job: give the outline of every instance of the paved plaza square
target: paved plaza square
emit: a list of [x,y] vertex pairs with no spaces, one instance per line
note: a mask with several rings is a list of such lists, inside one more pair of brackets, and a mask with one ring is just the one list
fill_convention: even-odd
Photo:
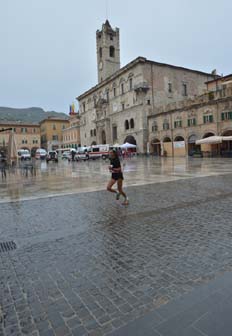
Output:
[[9,251],[0,250],[0,335],[62,336],[81,335],[139,335],[184,336],[199,335],[231,335],[230,317],[226,319],[224,324],[215,326],[212,321],[218,316],[217,304],[229,314],[231,298],[232,243],[231,216],[232,184],[231,159],[161,159],[151,158],[134,158],[124,162],[125,185],[131,204],[126,208],[105,190],[109,175],[106,162],[100,161],[73,163],[64,162],[38,165],[36,176],[26,175],[20,169],[7,175],[7,179],[0,182],[1,203],[0,242],[14,242],[17,248]]

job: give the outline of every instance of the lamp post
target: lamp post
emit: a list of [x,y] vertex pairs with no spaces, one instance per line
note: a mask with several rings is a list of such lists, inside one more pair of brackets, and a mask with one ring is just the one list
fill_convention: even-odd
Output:
[[4,128],[6,129],[1,129],[0,132],[4,132],[10,130],[11,130],[12,132],[13,128]]

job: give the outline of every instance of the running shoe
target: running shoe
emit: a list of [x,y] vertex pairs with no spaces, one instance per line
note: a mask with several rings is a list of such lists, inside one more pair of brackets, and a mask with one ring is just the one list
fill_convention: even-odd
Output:
[[129,198],[127,197],[122,204],[123,205],[129,205]]
[[118,191],[116,195],[116,200],[119,200],[120,198],[120,193]]

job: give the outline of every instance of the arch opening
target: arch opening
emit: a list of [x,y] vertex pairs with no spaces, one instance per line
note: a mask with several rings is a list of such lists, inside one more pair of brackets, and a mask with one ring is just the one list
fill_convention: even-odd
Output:
[[124,143],[129,143],[135,145],[137,145],[136,139],[131,135],[130,135],[126,137],[124,141]]

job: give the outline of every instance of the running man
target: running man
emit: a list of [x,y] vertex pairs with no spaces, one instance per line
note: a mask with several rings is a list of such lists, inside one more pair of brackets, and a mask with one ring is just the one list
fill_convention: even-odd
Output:
[[[110,160],[111,166],[110,164],[109,169],[112,174],[111,180],[109,182],[107,186],[107,189],[109,192],[116,193],[116,200],[119,200],[121,194],[124,198],[124,202],[121,204],[126,205],[130,204],[129,203],[129,200],[127,196],[122,189],[123,183],[123,176],[121,168],[121,164],[118,156],[116,150],[115,152],[114,150],[110,152]],[[112,189],[113,185],[117,182],[118,191],[114,189]]]

